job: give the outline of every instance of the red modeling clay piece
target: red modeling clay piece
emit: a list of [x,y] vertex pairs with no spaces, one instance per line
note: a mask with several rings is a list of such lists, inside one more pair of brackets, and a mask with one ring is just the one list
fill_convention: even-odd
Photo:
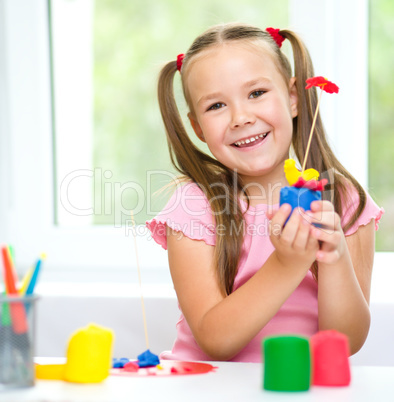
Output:
[[125,364],[123,368],[125,372],[138,372],[139,368],[138,364],[134,362],[129,362]]
[[306,188],[310,190],[317,191],[324,191],[324,188],[328,181],[327,179],[323,179],[319,181],[318,181],[314,179],[306,181],[303,177],[300,176],[296,183],[294,183],[293,187],[300,188]]
[[202,374],[207,373],[213,371],[217,368],[208,363],[192,362],[170,361],[171,360],[165,361],[162,360],[160,364],[160,368],[156,367],[140,368],[136,371],[126,369],[130,364],[130,369],[132,368],[132,364],[137,366],[137,362],[131,362],[126,365],[124,369],[119,368],[110,370],[111,375],[120,376],[169,376]]
[[339,89],[337,85],[332,82],[321,76],[315,76],[317,77],[308,78],[306,81],[307,85],[304,89],[308,89],[314,86],[319,87],[323,90],[328,93],[338,93]]
[[321,331],[311,337],[310,342],[312,354],[313,366],[313,385],[330,386],[346,386],[350,384],[351,377],[350,372],[349,356],[350,354],[347,336],[334,330],[329,330],[325,331]]

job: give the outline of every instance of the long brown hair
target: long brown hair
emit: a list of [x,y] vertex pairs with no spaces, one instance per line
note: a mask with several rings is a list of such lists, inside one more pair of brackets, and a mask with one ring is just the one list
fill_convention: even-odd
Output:
[[[175,60],[166,64],[160,73],[158,85],[158,96],[161,113],[166,130],[169,150],[172,163],[181,174],[197,184],[205,194],[210,203],[216,226],[221,228],[220,233],[216,232],[215,260],[218,278],[224,294],[231,294],[237,270],[243,241],[243,214],[239,204],[239,195],[242,194],[248,199],[240,177],[217,160],[198,149],[190,139],[181,119],[174,95],[174,77],[177,72],[177,62]],[[365,207],[366,195],[361,186],[336,158],[328,143],[320,116],[318,116],[306,166],[308,168],[312,167],[328,177],[331,190],[323,192],[323,199],[329,199],[333,202],[336,212],[342,217],[342,206],[348,202],[348,182],[352,184],[359,194],[360,200],[358,207],[344,228],[344,232],[353,225]],[[190,110],[192,104],[188,93],[186,81],[187,72],[198,54],[210,47],[231,41],[239,41],[257,43],[261,41],[268,45],[280,72],[287,83],[292,76],[291,66],[287,58],[267,32],[256,27],[242,24],[224,24],[210,28],[196,39],[184,56],[181,73],[183,93]],[[293,120],[292,146],[299,161],[303,161],[313,117],[317,103],[317,92],[315,88],[305,90],[305,79],[314,76],[313,65],[308,51],[302,41],[294,32],[282,29],[279,33],[291,43],[294,61],[294,71],[298,96],[298,115]],[[315,263],[312,269],[314,275],[317,279],[317,264]],[[264,46],[265,54],[268,46]],[[226,191],[231,188],[235,191]]]

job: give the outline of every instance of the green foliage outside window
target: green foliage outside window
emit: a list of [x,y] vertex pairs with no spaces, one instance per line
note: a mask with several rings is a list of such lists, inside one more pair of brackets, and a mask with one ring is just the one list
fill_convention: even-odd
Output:
[[394,177],[392,173],[394,169],[394,98],[392,88],[394,65],[394,3],[390,0],[370,0],[370,32],[369,55],[369,191],[378,204],[384,207],[386,212],[382,219],[376,240],[376,249],[382,251],[394,251]]

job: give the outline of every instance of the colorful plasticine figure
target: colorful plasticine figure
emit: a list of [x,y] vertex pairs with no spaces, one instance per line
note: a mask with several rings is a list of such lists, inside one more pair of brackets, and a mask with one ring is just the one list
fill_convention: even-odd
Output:
[[284,167],[286,177],[291,187],[283,187],[280,193],[280,205],[286,203],[291,205],[292,209],[300,207],[306,210],[310,210],[310,204],[314,201],[321,200],[321,194],[327,181],[326,178],[318,182],[319,174],[315,169],[305,169],[306,164],[316,121],[319,109],[321,98],[323,91],[330,93],[338,93],[339,89],[335,84],[320,76],[306,79],[307,86],[304,88],[309,89],[313,87],[319,87],[321,90],[314,116],[310,132],[301,172],[296,168],[294,159],[286,159]]
[[321,200],[321,192],[328,180],[324,179],[318,181],[319,173],[314,169],[308,169],[303,172],[299,171],[296,167],[296,162],[292,159],[288,159],[285,161],[284,168],[286,178],[290,185],[282,188],[280,192],[280,205],[285,204],[290,204],[293,209],[299,207],[303,208],[304,211],[310,210],[310,206],[313,201]]

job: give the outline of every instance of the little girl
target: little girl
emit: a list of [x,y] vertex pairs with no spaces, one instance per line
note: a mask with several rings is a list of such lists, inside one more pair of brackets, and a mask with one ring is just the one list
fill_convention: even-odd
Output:
[[[336,158],[327,142],[320,118],[318,118],[306,167],[315,169],[329,177],[330,188],[323,192],[323,201],[314,201],[308,214],[284,204],[279,208],[279,194],[281,187],[288,185],[284,172],[284,161],[288,158],[291,146],[297,160],[302,163],[317,101],[316,88],[305,90],[305,80],[315,75],[309,53],[297,35],[288,30],[261,29],[239,24],[227,24],[211,28],[196,39],[186,54],[164,66],[160,74],[158,92],[172,163],[182,175],[180,183],[164,210],[147,224],[155,241],[168,250],[169,265],[181,312],[177,328],[177,338],[171,352],[163,352],[162,358],[182,360],[223,360],[249,362],[261,362],[261,340],[268,335],[290,333],[310,336],[319,330],[334,329],[348,335],[352,355],[359,350],[367,337],[370,323],[369,302],[375,230],[383,212]],[[207,145],[213,157],[199,150],[190,139],[182,122],[174,97],[173,80],[179,70],[183,91],[189,109],[188,118],[197,137]],[[279,47],[286,38],[291,44],[294,57],[294,77],[289,62]]]

